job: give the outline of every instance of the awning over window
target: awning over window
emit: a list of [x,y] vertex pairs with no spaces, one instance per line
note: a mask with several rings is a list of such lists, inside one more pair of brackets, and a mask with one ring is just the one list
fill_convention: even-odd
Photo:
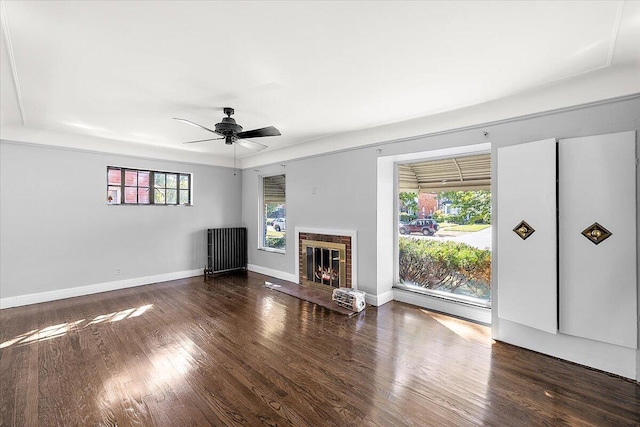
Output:
[[263,179],[263,193],[264,203],[268,203],[285,204],[286,187],[285,180],[285,174],[281,175],[277,175],[265,177]]
[[486,190],[490,190],[491,176],[491,158],[489,153],[480,155],[442,159],[406,164],[400,164],[398,170],[400,192],[430,192],[453,191]]

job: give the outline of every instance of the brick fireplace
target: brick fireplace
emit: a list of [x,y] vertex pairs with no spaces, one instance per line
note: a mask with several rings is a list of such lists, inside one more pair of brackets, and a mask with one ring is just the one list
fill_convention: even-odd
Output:
[[296,228],[297,263],[296,274],[299,284],[313,286],[328,290],[340,287],[357,288],[354,264],[355,259],[356,233],[352,231],[340,231]]

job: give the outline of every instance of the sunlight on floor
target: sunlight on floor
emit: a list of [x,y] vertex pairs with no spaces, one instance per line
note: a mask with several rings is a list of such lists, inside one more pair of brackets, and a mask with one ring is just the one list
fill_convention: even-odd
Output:
[[262,321],[263,332],[268,336],[276,335],[278,336],[283,334],[286,321],[287,312],[284,306],[276,301],[273,297],[270,296],[262,299],[260,306],[263,322]]
[[[6,348],[15,344],[27,344],[29,343],[43,341],[62,336],[74,328],[78,328],[80,324],[86,321],[86,319],[82,319],[73,322],[63,323],[39,329],[32,330],[0,344],[0,349]],[[122,320],[139,316],[151,308],[154,304],[149,304],[143,306],[97,316],[82,328],[86,327],[104,322],[116,322]]]
[[494,342],[491,338],[491,331],[490,327],[477,324],[472,322],[425,310],[420,310],[448,329],[467,341],[473,341],[485,344],[493,344]]

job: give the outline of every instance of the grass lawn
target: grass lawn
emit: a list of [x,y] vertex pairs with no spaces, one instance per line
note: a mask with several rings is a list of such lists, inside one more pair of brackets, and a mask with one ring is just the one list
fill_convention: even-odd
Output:
[[439,226],[439,230],[448,231],[472,232],[476,232],[490,227],[490,224],[473,224],[461,225],[450,223],[440,223]]

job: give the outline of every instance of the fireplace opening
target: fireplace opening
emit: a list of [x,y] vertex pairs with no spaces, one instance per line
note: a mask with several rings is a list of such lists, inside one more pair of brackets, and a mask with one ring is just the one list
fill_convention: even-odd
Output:
[[346,245],[344,244],[320,241],[306,240],[302,240],[302,278],[304,283],[322,287],[338,288],[347,286],[346,273]]

